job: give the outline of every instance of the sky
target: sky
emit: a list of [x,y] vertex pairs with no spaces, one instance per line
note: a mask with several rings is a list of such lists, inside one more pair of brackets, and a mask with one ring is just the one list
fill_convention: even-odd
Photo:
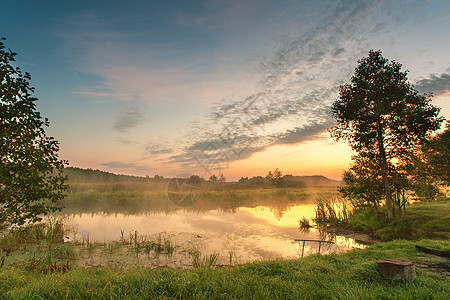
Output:
[[39,111],[51,121],[46,133],[60,141],[60,157],[76,167],[98,169],[114,173],[153,177],[157,174],[167,177],[197,174],[206,178],[213,174],[223,174],[229,180],[262,175],[279,168],[283,174],[304,175],[322,175],[339,180],[342,172],[350,166],[352,153],[346,143],[334,141],[327,130],[335,124],[329,109],[338,96],[339,86],[349,82],[359,59],[365,57],[371,49],[382,51],[384,57],[401,63],[404,70],[409,70],[408,79],[421,93],[433,92],[433,104],[441,107],[441,115],[450,120],[450,1],[308,1],[228,0],[194,1],[22,1],[2,0],[0,4],[0,36],[6,38],[5,46],[18,53],[15,64],[31,74]]

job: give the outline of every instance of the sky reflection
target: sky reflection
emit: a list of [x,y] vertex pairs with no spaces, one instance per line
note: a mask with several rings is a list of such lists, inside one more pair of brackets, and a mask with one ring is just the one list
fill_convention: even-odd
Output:
[[[176,242],[182,243],[191,242],[192,236],[196,237],[195,241],[203,253],[219,252],[222,256],[226,256],[228,252],[233,251],[240,262],[245,262],[258,259],[267,259],[280,257],[289,258],[299,257],[299,245],[293,239],[320,239],[319,233],[314,228],[306,233],[299,230],[297,221],[304,216],[311,219],[314,215],[314,205],[310,204],[288,206],[287,210],[281,213],[275,208],[267,206],[260,206],[253,208],[241,207],[233,213],[225,213],[220,210],[213,210],[199,213],[194,211],[178,211],[169,215],[162,213],[157,214],[125,215],[120,213],[114,214],[82,214],[70,216],[68,223],[74,227],[77,234],[73,237],[80,238],[80,232],[89,233],[90,239],[101,242],[119,240],[122,231],[126,237],[137,230],[140,236],[154,237],[163,232],[170,235]],[[328,248],[322,246],[322,250],[341,252],[357,245],[355,241],[340,237],[336,239],[336,244]],[[305,246],[305,253],[316,251],[318,245],[308,242]]]

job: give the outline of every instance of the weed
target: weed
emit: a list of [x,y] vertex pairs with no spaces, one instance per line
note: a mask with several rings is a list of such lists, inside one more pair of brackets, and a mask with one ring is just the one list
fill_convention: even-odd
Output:
[[124,230],[120,230],[120,235],[121,233],[120,240],[123,244],[125,240],[124,239]]
[[166,252],[169,256],[172,256],[176,248],[176,245],[169,239],[165,239],[164,242],[164,248]]

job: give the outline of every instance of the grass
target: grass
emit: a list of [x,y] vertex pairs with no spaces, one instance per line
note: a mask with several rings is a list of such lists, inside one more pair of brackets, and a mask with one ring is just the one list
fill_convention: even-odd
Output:
[[372,211],[359,211],[354,213],[348,220],[347,225],[351,228],[360,231],[369,233],[381,241],[387,241],[397,239],[403,239],[416,240],[426,238],[450,239],[450,200],[439,202],[427,202],[415,203],[407,206],[405,215],[398,216],[393,220],[389,222],[383,213],[380,218]]
[[[345,202],[337,202],[319,197],[316,202],[314,222],[320,227],[332,225],[337,229],[339,228],[348,229],[369,234],[375,239],[382,241],[389,241],[397,239],[402,239],[415,240],[427,238],[442,239],[450,239],[450,201],[446,200],[435,202],[418,202],[407,205],[405,214],[398,215],[392,220],[388,220],[385,206],[378,209],[378,213],[372,208],[361,209],[349,211]],[[306,230],[310,227],[309,220],[304,217],[298,221],[300,229]]]
[[[219,257],[219,253],[213,253],[209,255],[203,255],[199,248],[194,247],[194,248],[189,251],[190,254],[192,258],[192,264],[193,268],[215,268]],[[230,266],[232,262],[232,257],[230,255]]]
[[[382,277],[377,269],[376,259],[403,257],[417,262],[428,261],[435,261],[435,257],[417,252],[414,247],[415,243],[408,241],[395,241],[375,245],[362,250],[353,250],[346,253],[323,256],[319,254],[302,259],[261,261],[230,268],[200,268],[192,270],[170,269],[152,269],[137,268],[129,270],[117,269],[72,269],[65,273],[56,273],[45,275],[15,267],[0,268],[0,294],[4,299],[76,298],[111,299],[134,298],[173,298],[230,299],[241,298],[284,299],[446,299],[450,293],[450,285],[438,275],[431,273],[424,269],[417,268],[417,278],[414,282],[390,281]],[[437,249],[449,249],[450,241],[422,240],[418,244]]]

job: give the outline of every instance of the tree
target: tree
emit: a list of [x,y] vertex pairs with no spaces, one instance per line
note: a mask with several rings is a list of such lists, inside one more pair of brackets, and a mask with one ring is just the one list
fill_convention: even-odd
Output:
[[218,182],[218,177],[214,174],[210,176],[208,180],[210,182],[214,183]]
[[63,197],[67,186],[66,182],[67,178],[62,173],[66,162],[58,159],[59,143],[51,137],[46,136],[44,128],[49,125],[48,119],[43,120],[40,114],[36,109],[35,103],[38,99],[32,96],[34,89],[30,84],[31,76],[12,65],[15,60],[16,53],[5,49],[2,38],[0,42],[0,135],[1,142],[0,147],[1,160],[0,167],[0,224],[5,223],[15,226],[19,226],[29,222],[39,221],[43,215],[62,209],[54,204]]
[[333,103],[332,113],[338,124],[331,129],[332,136],[338,140],[343,139],[348,141],[352,149],[357,153],[356,157],[373,160],[376,168],[380,169],[380,175],[383,185],[383,195],[388,211],[388,218],[393,219],[392,182],[390,177],[396,162],[410,156],[424,140],[428,137],[430,133],[439,128],[442,118],[438,117],[439,109],[431,104],[431,95],[427,94],[420,95],[407,80],[407,71],[402,72],[400,63],[386,59],[382,55],[381,51],[370,50],[368,56],[358,61],[358,65],[349,83],[340,86],[338,100]]
[[226,182],[226,178],[222,172],[219,177],[218,182],[219,182],[223,183]]
[[349,199],[355,209],[363,208],[373,206],[377,212],[383,189],[379,174],[380,170],[374,167],[374,161],[361,157],[357,157],[350,169],[344,172],[343,181],[346,184],[338,188],[339,192],[344,196],[342,197]]
[[271,184],[275,185],[279,187],[283,186],[284,182],[283,181],[283,176],[281,171],[277,168],[276,169],[273,173],[269,170],[269,171],[265,178],[269,180]]

